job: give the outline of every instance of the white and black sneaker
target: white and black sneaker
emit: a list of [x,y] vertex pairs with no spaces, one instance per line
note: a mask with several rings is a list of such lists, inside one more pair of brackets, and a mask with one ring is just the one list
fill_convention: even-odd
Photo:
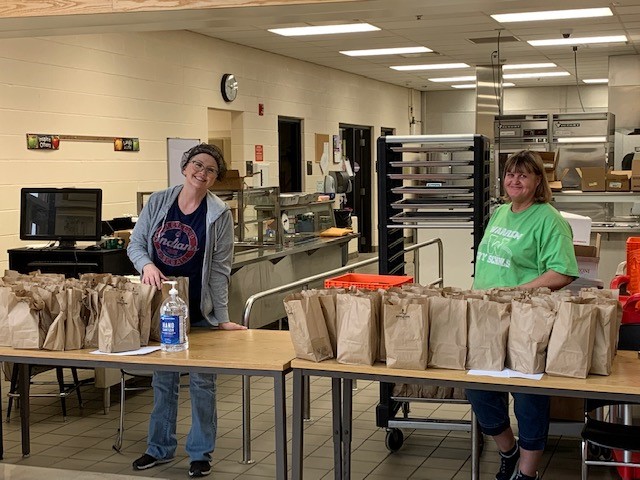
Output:
[[145,453],[141,457],[137,459],[133,462],[132,466],[134,470],[145,470],[154,467],[154,466],[171,462],[174,458],[166,459],[157,459],[154,457]]
[[518,468],[520,453],[517,441],[511,452],[504,453],[499,451],[501,463],[499,472],[496,475],[495,480],[512,480],[516,479],[519,472]]
[[195,461],[191,462],[189,472],[189,477],[193,478],[202,477],[209,475],[211,471],[210,461],[200,460],[202,461]]

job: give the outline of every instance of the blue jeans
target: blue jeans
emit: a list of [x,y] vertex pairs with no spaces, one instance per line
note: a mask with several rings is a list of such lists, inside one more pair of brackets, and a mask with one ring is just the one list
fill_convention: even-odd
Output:
[[[154,404],[150,419],[146,453],[157,459],[169,459],[174,457],[177,446],[176,428],[179,393],[180,374],[176,372],[163,372],[154,372],[152,383],[154,394]],[[211,461],[216,439],[217,423],[216,398],[216,374],[189,373],[189,377],[192,423],[186,442],[186,449],[191,461]]]
[[[526,450],[544,450],[547,439],[549,427],[549,410],[550,400],[548,396],[517,393],[512,393],[514,400],[514,409],[518,424],[520,447]],[[466,396],[471,405],[480,425],[482,432],[487,435],[492,436],[499,435],[510,427],[510,421],[508,407],[508,394],[504,392],[499,392],[475,390],[466,390]]]

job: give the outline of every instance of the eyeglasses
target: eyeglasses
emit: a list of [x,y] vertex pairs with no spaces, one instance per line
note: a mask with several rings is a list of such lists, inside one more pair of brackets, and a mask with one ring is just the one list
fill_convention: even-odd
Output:
[[507,172],[505,175],[505,179],[514,180],[518,180],[522,182],[527,180],[528,178],[532,178],[536,175],[534,174],[529,174],[519,173]]
[[190,162],[198,173],[204,171],[202,170],[206,171],[206,175],[213,176],[218,174],[218,170],[214,168],[210,167],[205,167],[205,165],[199,161],[197,160],[191,160]]

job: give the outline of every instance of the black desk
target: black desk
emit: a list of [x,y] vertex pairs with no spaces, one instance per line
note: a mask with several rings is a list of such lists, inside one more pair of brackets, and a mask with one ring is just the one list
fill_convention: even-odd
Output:
[[10,269],[23,273],[39,270],[43,273],[61,273],[68,277],[75,277],[83,273],[110,273],[118,275],[128,275],[137,273],[127,256],[125,249],[97,249],[69,248],[57,248],[20,248],[8,250],[9,264]]

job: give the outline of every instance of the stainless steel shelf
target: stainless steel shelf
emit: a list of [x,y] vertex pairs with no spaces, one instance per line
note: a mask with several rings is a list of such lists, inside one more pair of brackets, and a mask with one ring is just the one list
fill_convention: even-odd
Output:
[[564,191],[562,192],[553,192],[553,201],[559,203],[618,203],[640,201],[640,192],[593,192],[571,191]]

